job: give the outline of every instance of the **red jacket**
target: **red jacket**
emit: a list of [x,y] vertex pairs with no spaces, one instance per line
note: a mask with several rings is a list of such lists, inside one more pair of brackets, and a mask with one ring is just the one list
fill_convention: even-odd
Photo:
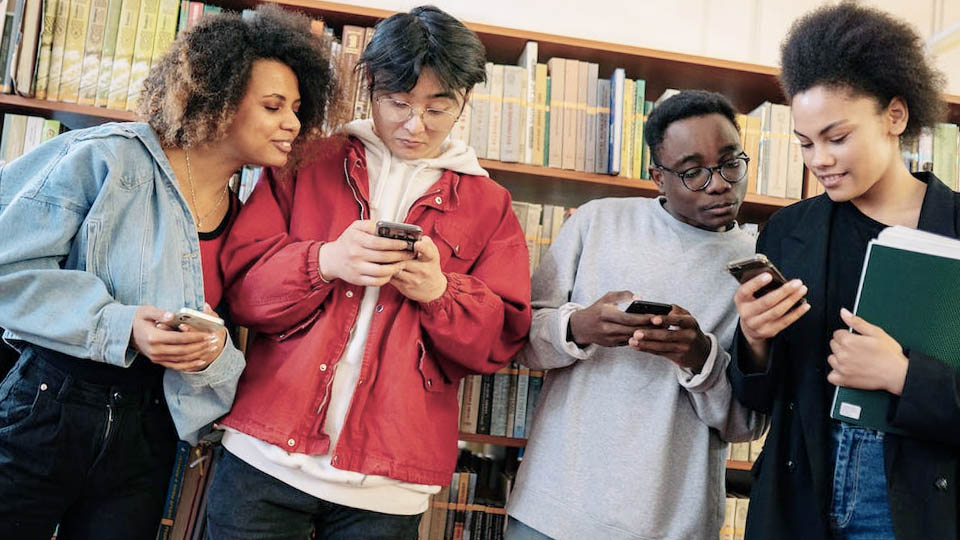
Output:
[[[524,235],[512,209],[509,193],[489,178],[461,175],[449,170],[411,207],[406,222],[418,224],[437,244],[448,288],[442,297],[425,305],[405,298],[390,284],[382,288],[365,347],[359,379],[331,462],[336,468],[421,484],[444,485],[450,481],[457,457],[459,379],[470,373],[492,373],[506,364],[522,346],[531,322],[528,256]],[[323,430],[335,365],[343,354],[365,289],[339,280],[326,284],[318,275],[318,253],[321,243],[335,240],[355,219],[369,219],[369,190],[363,143],[353,138],[327,140],[319,158],[290,178],[268,170],[238,217],[222,254],[228,300],[234,321],[259,333],[247,351],[247,366],[241,378],[232,411],[221,423],[292,452],[320,455],[330,452],[330,438]]]

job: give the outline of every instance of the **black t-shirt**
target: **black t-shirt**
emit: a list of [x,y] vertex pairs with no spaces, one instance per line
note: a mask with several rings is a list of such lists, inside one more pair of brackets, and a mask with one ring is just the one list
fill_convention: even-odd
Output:
[[[853,313],[864,260],[869,241],[876,238],[883,229],[887,226],[865,215],[851,202],[837,203],[829,234],[829,243],[827,261],[825,334],[828,342],[836,330],[848,328],[840,317],[840,308],[846,308]],[[833,400],[833,385],[825,385],[829,391],[828,399]],[[829,372],[829,365],[824,357],[824,368]]]

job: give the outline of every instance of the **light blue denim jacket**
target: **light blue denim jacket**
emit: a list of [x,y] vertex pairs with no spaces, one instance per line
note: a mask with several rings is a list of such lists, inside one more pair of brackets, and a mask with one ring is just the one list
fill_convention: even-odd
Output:
[[[0,327],[7,328],[4,339],[26,341],[73,356],[129,368],[138,353],[129,346],[133,319],[138,305],[153,305],[172,312],[184,307],[202,310],[204,299],[199,240],[189,209],[176,184],[174,173],[153,130],[144,123],[111,123],[61,135],[0,168]],[[180,437],[195,444],[199,432],[230,409],[244,361],[240,352],[229,342],[219,357],[202,372],[187,373],[166,369],[163,382],[166,399]]]

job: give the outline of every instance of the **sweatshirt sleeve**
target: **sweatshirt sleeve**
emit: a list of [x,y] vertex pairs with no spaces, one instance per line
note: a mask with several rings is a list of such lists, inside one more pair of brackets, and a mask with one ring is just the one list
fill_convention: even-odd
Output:
[[727,375],[727,368],[731,359],[730,354],[719,346],[717,338],[712,334],[706,333],[712,346],[706,362],[700,372],[695,375],[691,370],[675,365],[679,384],[686,390],[690,402],[701,421],[718,432],[723,440],[729,442],[739,442],[752,440],[760,436],[767,424],[764,415],[746,408],[733,397],[733,387]]
[[582,208],[564,224],[532,279],[532,304],[534,312],[529,341],[522,362],[532,369],[552,369],[565,367],[592,357],[599,346],[594,344],[581,348],[568,339],[567,330],[571,314],[585,307],[568,300],[573,290],[583,245],[581,227],[586,213]]
[[296,178],[282,178],[272,169],[266,169],[251,196],[244,205],[235,222],[221,254],[221,264],[224,270],[225,291],[235,323],[269,334],[280,334],[298,325],[315,313],[327,298],[333,288],[332,284],[323,280],[319,272],[319,249],[323,242],[297,239],[289,233],[289,223]]

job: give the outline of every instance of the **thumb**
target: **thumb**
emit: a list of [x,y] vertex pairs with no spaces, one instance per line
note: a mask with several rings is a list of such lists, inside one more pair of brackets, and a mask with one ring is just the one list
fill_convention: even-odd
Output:
[[845,308],[842,308],[840,313],[842,321],[846,324],[853,330],[859,334],[864,335],[874,335],[879,328],[869,323],[863,319],[855,315]]
[[415,248],[417,251],[418,255],[417,259],[421,261],[432,261],[439,257],[439,252],[435,244],[434,244],[429,236],[422,236],[415,244]]
[[640,298],[634,294],[634,293],[628,290],[609,292],[606,296],[607,303],[618,304]]
[[144,320],[148,320],[152,322],[164,322],[172,319],[173,315],[171,312],[162,310],[152,305],[139,306],[136,312],[136,317]]

